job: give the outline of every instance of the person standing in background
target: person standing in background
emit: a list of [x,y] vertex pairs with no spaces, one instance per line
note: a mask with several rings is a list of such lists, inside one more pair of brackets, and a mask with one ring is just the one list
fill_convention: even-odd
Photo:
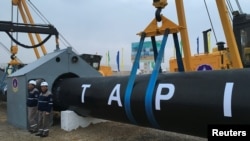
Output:
[[34,133],[38,131],[37,128],[37,108],[39,92],[37,88],[36,87],[36,81],[34,80],[30,80],[28,84],[28,92],[27,101],[28,117],[28,130],[30,133]]
[[50,121],[50,115],[52,114],[53,102],[52,94],[48,89],[48,83],[46,82],[42,82],[41,85],[41,92],[38,98],[38,132],[35,136],[46,137],[49,135]]

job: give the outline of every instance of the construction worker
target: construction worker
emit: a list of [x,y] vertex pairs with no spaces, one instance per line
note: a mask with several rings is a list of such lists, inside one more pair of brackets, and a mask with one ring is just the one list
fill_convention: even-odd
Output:
[[48,83],[46,82],[42,82],[40,86],[41,86],[41,92],[38,98],[38,132],[35,136],[46,137],[49,135],[50,121],[50,116],[52,111],[53,103],[52,93],[48,90]]
[[28,83],[28,93],[27,100],[28,116],[28,129],[30,133],[34,133],[37,132],[37,108],[39,92],[37,88],[36,87],[36,81],[34,80],[30,80]]

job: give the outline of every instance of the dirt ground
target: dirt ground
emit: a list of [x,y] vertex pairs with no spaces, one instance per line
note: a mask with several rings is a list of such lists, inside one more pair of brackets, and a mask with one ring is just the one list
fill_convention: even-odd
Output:
[[79,128],[75,130],[69,132],[62,129],[61,130],[60,123],[58,118],[58,123],[52,126],[50,132],[49,137],[44,138],[38,137],[26,131],[27,130],[17,128],[7,123],[6,106],[6,102],[0,101],[0,141],[33,141],[38,140],[49,141],[53,140],[54,141],[206,141],[207,139],[180,134],[169,132],[147,128],[126,124],[108,121],[106,122],[94,124],[89,126],[85,128]]

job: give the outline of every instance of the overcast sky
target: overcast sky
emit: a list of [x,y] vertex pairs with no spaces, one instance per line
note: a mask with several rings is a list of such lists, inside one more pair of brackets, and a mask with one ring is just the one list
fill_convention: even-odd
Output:
[[[98,54],[103,56],[101,64],[106,65],[106,54],[109,50],[111,60],[110,64],[116,69],[116,55],[117,51],[123,52],[123,60],[125,68],[130,68],[132,64],[130,59],[131,53],[131,42],[139,42],[140,38],[136,33],[143,31],[154,18],[155,9],[152,5],[152,0],[30,0],[35,6],[46,18],[49,22],[55,26],[60,33],[70,44],[78,53]],[[202,31],[209,29],[211,27],[204,2],[204,0],[183,0],[184,2],[188,33],[192,54],[195,54],[197,49],[197,36],[200,40],[200,52],[203,52],[203,38]],[[216,36],[218,41],[224,41],[224,37],[216,5],[215,0],[206,0],[207,5],[211,16]],[[0,9],[0,21],[11,21],[11,0],[1,0]],[[168,5],[162,12],[163,15],[176,23],[178,23],[175,5],[175,0],[168,0]],[[29,50],[19,47],[19,51],[17,55],[20,58],[22,62],[26,63],[36,60],[33,50]],[[166,45],[164,62],[163,67],[168,67],[168,59],[173,56],[173,48],[172,37],[170,35]],[[0,42],[9,48],[11,42],[7,35],[4,32],[0,32]],[[45,44],[47,52],[52,52],[55,48],[54,36]],[[250,1],[248,0],[239,0],[244,13],[250,13],[249,9]],[[31,13],[36,23],[47,24],[30,8]],[[30,44],[28,40],[23,38],[28,35],[22,34],[18,34],[18,39],[26,44]],[[2,57],[4,51],[0,50],[1,64],[9,61],[9,57]],[[215,46],[216,42],[213,34],[211,34],[211,45]],[[60,41],[60,48],[66,48],[69,44],[64,44]],[[14,21],[15,23],[17,21],[16,10],[14,7]],[[230,0],[236,10],[238,9],[234,0]],[[163,38],[158,36],[157,40],[161,40]],[[19,22],[23,22],[21,20],[19,16]]]

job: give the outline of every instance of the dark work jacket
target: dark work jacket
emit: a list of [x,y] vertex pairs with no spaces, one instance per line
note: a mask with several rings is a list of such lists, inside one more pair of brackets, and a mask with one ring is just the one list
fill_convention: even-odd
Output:
[[45,93],[41,92],[38,98],[38,110],[41,111],[45,111],[50,113],[52,109],[53,105],[53,101],[52,94],[51,92],[47,90]]
[[27,106],[29,107],[33,107],[37,106],[38,102],[38,100],[39,92],[37,88],[34,88],[34,89],[28,92],[27,102]]

